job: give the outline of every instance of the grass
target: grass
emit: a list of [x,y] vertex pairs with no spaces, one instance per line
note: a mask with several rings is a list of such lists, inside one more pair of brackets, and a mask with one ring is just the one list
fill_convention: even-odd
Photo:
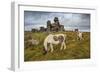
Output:
[[[38,61],[53,60],[63,60],[67,59],[65,60],[70,59],[85,59],[90,58],[90,33],[88,32],[84,32],[83,35],[84,40],[80,40],[82,41],[76,39],[76,33],[74,32],[69,31],[67,32],[55,32],[57,33],[61,33],[66,34],[66,49],[64,50],[60,50],[60,45],[58,44],[59,45],[54,45],[54,51],[53,53],[49,52],[45,55],[43,55],[43,51],[44,53],[43,48],[44,48],[43,46],[43,42],[45,38],[48,34],[49,33],[44,32],[40,33],[42,32],[35,32],[37,33],[33,32],[35,33],[29,32],[25,32],[24,37],[25,35],[24,40],[26,41],[32,37],[34,39],[38,40],[39,42],[39,44],[37,45],[32,45],[28,43],[23,44],[25,45],[24,48],[25,46],[24,51],[24,61]],[[53,33],[51,34],[56,34],[54,33]]]

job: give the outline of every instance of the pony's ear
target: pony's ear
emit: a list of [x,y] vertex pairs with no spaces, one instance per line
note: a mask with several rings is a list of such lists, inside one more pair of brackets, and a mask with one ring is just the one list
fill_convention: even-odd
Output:
[[53,36],[53,38],[55,41],[59,41],[58,40],[57,36]]

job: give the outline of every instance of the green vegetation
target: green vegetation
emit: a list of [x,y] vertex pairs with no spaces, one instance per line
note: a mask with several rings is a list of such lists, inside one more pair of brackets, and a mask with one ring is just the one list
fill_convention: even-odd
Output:
[[[54,51],[52,54],[50,51],[45,55],[43,55],[44,50],[43,52],[44,47],[43,46],[43,42],[45,38],[48,34],[49,33],[44,32],[40,33],[42,32],[25,32],[24,34],[25,38],[24,36],[24,41],[26,41],[32,38],[38,40],[39,42],[39,44],[38,45],[34,45],[27,43],[23,43],[25,44],[24,48],[25,46],[24,51],[24,61],[37,61],[52,60],[62,60],[67,59],[65,60],[70,59],[85,59],[90,58],[90,33],[88,32],[84,32],[83,35],[84,40],[77,40],[76,37],[76,33],[74,32],[69,31],[67,32],[55,32],[57,33],[61,33],[66,34],[66,49],[64,50],[60,50],[60,45],[58,44],[59,45],[54,45]],[[51,33],[54,34],[56,33]]]

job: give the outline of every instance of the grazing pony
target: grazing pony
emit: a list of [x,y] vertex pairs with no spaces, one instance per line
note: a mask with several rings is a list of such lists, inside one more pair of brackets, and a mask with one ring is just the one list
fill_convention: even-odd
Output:
[[65,38],[66,37],[65,34],[50,34],[45,38],[44,43],[44,47],[45,55],[48,51],[48,45],[49,43],[50,47],[52,53],[54,49],[53,48],[53,44],[58,45],[56,44],[61,44],[60,50],[65,49],[66,49]]
[[77,40],[83,40],[83,33],[81,32],[77,32]]

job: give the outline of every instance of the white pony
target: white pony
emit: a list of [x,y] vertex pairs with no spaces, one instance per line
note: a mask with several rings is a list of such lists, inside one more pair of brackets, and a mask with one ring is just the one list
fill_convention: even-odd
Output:
[[52,53],[54,49],[53,48],[53,44],[59,44],[60,42],[61,45],[60,50],[65,49],[66,49],[65,38],[66,37],[65,34],[50,34],[45,38],[44,43],[44,50],[46,54],[48,50],[48,45],[49,43],[50,47]]
[[82,40],[83,40],[83,33],[81,32],[77,32],[77,39]]

